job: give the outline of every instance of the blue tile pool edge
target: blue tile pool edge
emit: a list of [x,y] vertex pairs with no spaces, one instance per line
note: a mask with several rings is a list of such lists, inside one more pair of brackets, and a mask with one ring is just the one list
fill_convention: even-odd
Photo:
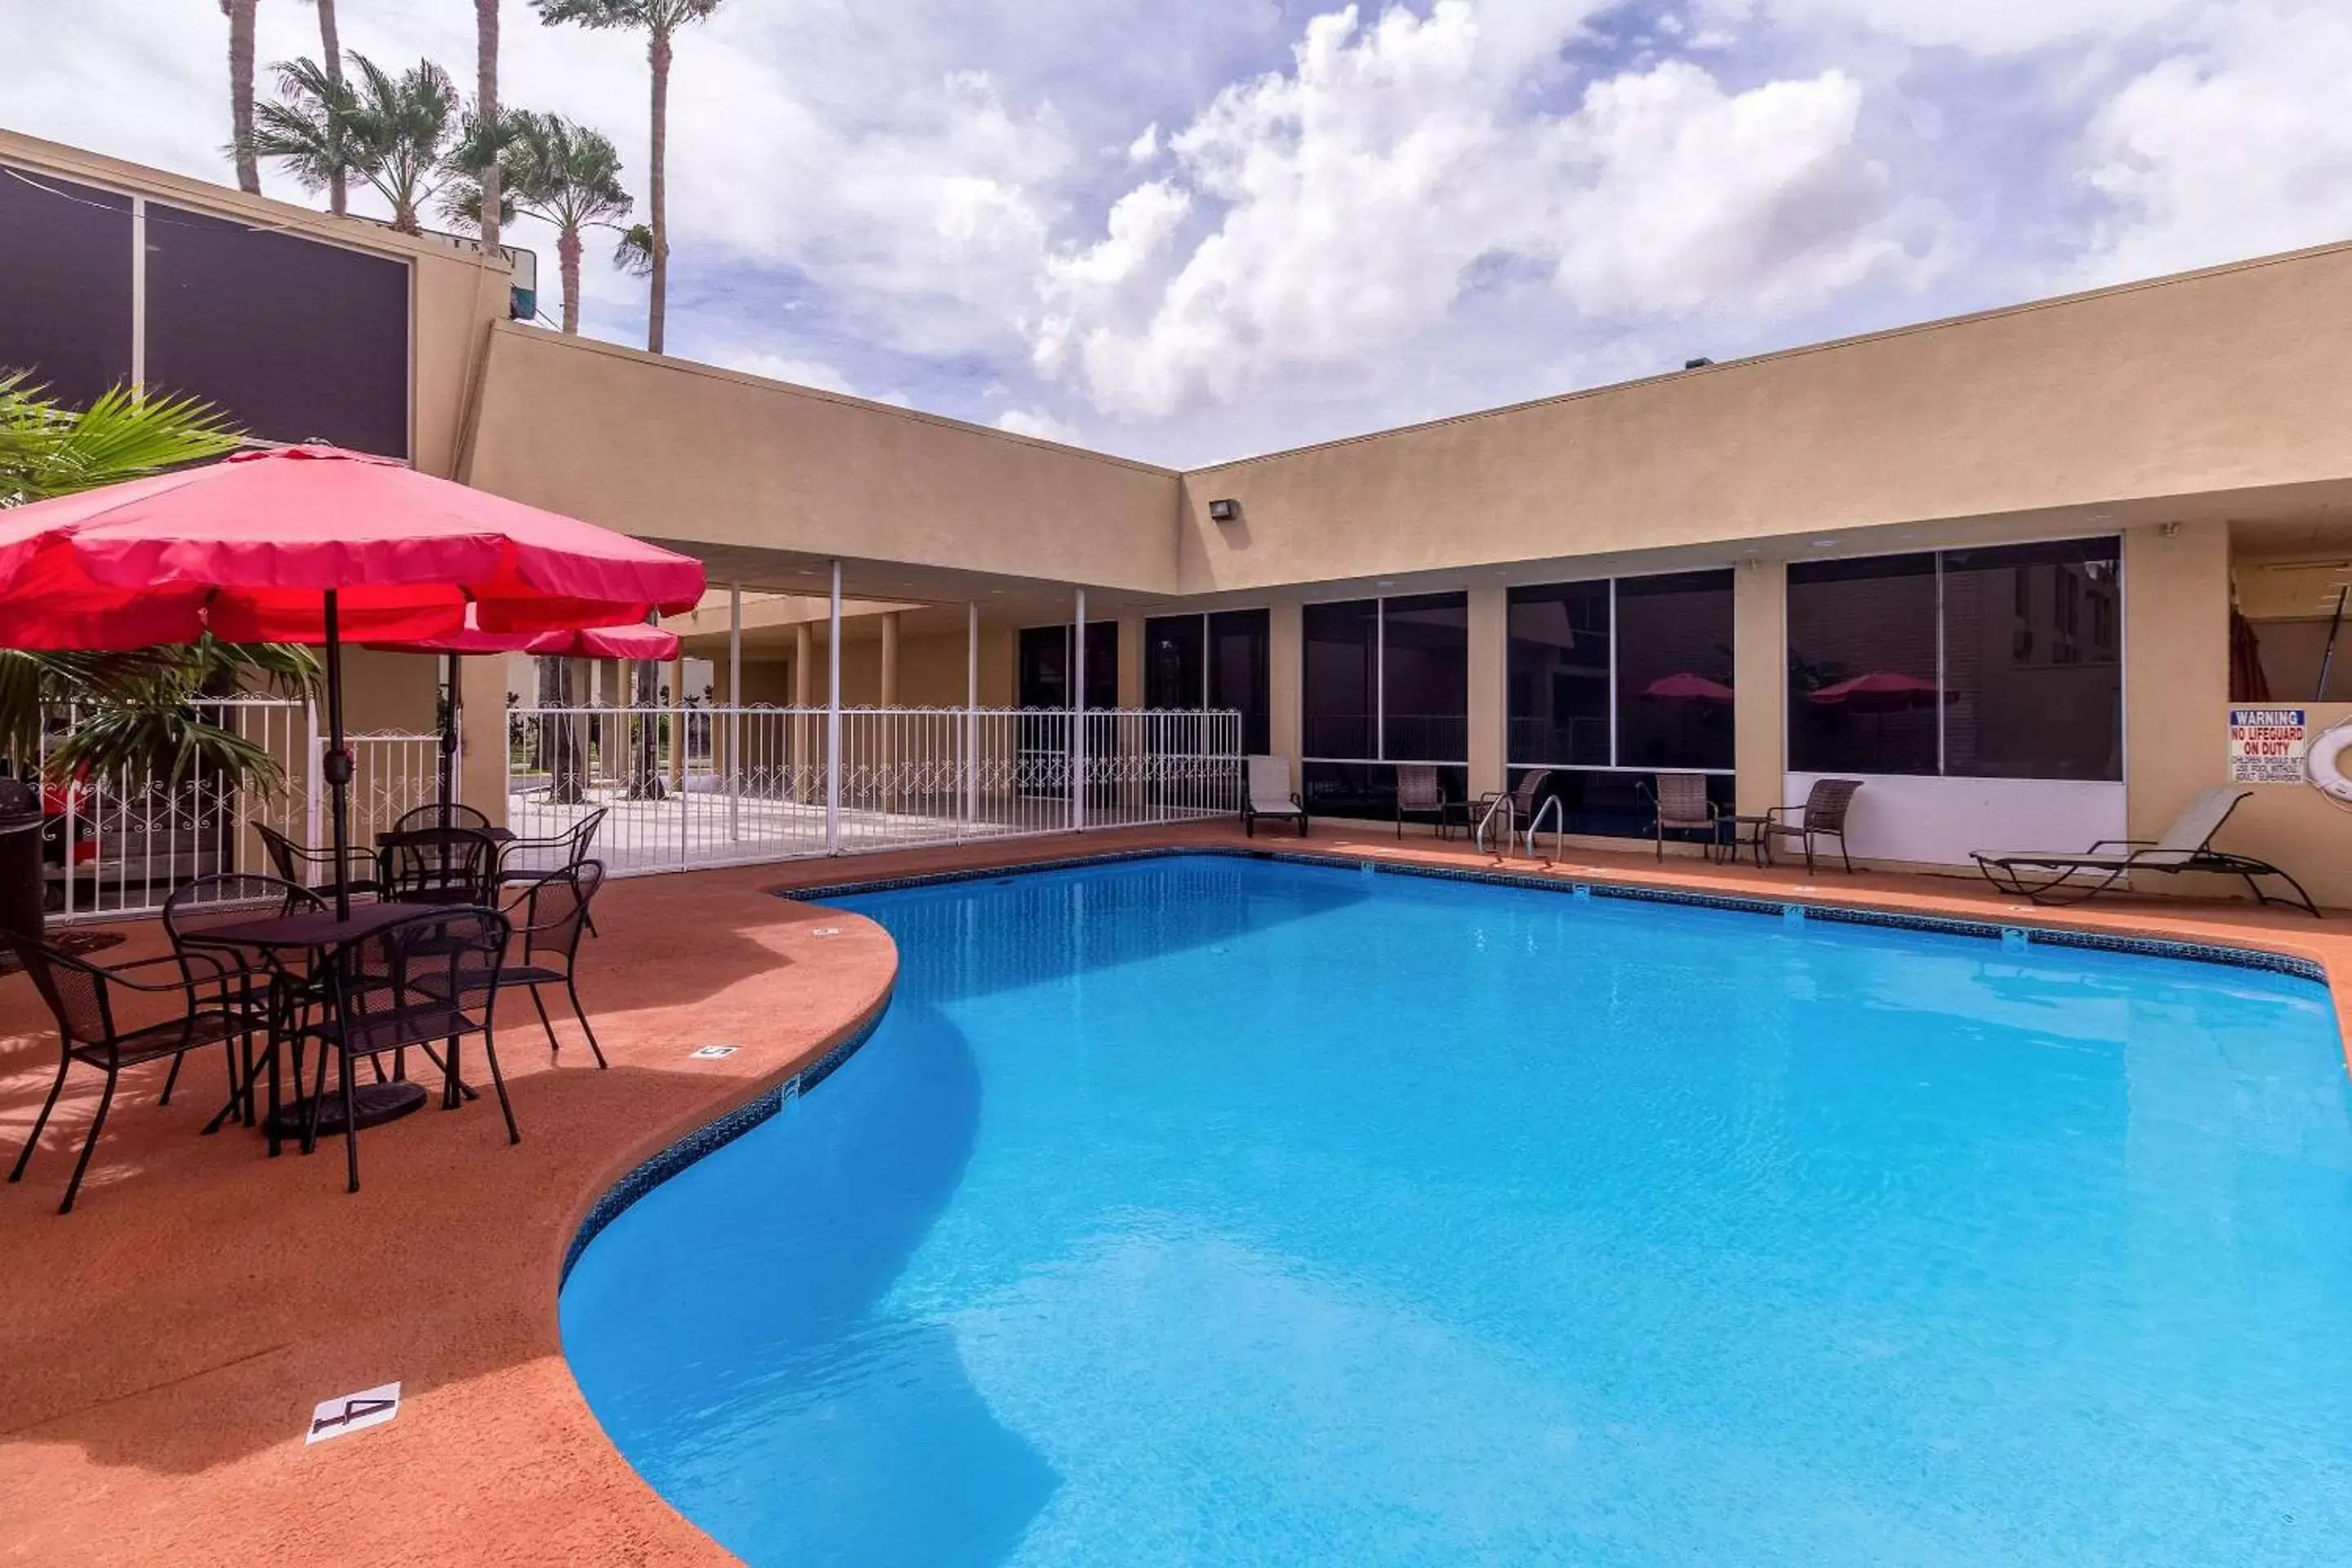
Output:
[[665,1182],[780,1113],[788,1102],[817,1087],[871,1038],[889,1009],[887,996],[847,1036],[803,1068],[761,1090],[753,1097],[691,1131],[630,1170],[596,1200],[576,1228],[565,1250],[557,1283],[560,1290],[587,1247],[622,1214]]
[[[1807,920],[1917,930],[1998,942],[2008,931],[2022,931],[2033,943],[2177,959],[2284,974],[2326,984],[2326,969],[2316,961],[2255,949],[1802,902],[1572,879],[1506,870],[1370,860],[1328,854],[1213,846],[1170,846],[1072,855],[1015,864],[866,878],[776,891],[776,897],[798,902],[1185,856],[1214,856],[1343,869],[1355,866],[1379,873],[1502,885],[1559,893],[1692,906],[1782,918],[1794,909]],[[778,1114],[789,1100],[816,1088],[871,1037],[889,1008],[887,998],[853,1032],[814,1062],[688,1134],[634,1168],[599,1197],[577,1228],[564,1254],[558,1288],[598,1234],[646,1194],[687,1168]]]
[[2252,948],[1811,902],[1567,879],[1518,871],[1368,859],[1333,854],[1207,845],[1155,847],[1076,854],[1014,864],[846,879],[821,885],[776,890],[775,897],[800,902],[1140,860],[1193,856],[1213,856],[1339,868],[1365,868],[1376,873],[1495,884],[1559,893],[1700,907],[1783,918],[1793,909],[1808,920],[1924,931],[1998,942],[2009,931],[2020,931],[2036,944],[2141,954],[2261,971],[2326,984],[2326,969],[2315,960]]

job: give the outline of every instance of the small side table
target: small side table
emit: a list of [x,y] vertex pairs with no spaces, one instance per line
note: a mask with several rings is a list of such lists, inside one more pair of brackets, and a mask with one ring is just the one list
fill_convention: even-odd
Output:
[[1763,815],[1728,814],[1717,819],[1728,826],[1730,837],[1726,847],[1727,864],[1737,864],[1741,849],[1751,849],[1757,868],[1763,868],[1769,865],[1769,831],[1772,819]]

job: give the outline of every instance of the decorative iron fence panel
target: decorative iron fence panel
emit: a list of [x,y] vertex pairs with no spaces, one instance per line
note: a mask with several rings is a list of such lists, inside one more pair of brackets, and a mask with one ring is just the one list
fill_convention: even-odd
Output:
[[1076,713],[1051,709],[805,709],[757,707],[654,710],[616,707],[509,710],[507,824],[523,838],[555,837],[593,809],[607,811],[593,852],[615,874],[726,865],[1181,820],[1238,810],[1242,773],[1239,712],[1120,710]]
[[[178,781],[119,771],[52,777],[49,752],[83,718],[77,705],[60,705],[48,713],[37,758],[13,760],[19,774],[38,771],[44,801],[44,867],[49,911],[55,920],[110,919],[155,912],[174,889],[199,877],[226,872],[268,872],[271,868],[254,826],[267,826],[301,843],[323,843],[327,829],[325,785],[320,775],[320,725],[313,705],[302,700],[241,698],[201,701],[199,715],[254,743],[276,763],[276,780],[226,776],[197,764]],[[347,737],[354,762],[350,819],[352,842],[367,845],[405,811],[437,798],[440,739],[436,734],[379,733]]]

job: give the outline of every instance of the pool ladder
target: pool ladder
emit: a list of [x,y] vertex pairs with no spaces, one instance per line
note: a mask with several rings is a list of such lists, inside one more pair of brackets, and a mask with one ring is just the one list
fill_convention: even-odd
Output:
[[[1524,851],[1530,858],[1536,855],[1536,838],[1548,817],[1551,821],[1555,837],[1552,859],[1559,858],[1564,841],[1564,812],[1559,795],[1546,797],[1535,814],[1524,834]],[[1478,852],[1486,853],[1489,829],[1498,813],[1504,815],[1507,825],[1504,831],[1505,842],[1518,836],[1516,829],[1516,808],[1511,795],[1504,795],[1496,797],[1488,805],[1475,829],[1474,841]]]

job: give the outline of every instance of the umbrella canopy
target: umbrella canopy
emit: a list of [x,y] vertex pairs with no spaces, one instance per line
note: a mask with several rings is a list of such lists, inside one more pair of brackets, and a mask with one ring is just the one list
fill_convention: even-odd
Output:
[[700,563],[594,526],[416,472],[395,461],[328,447],[308,446],[236,454],[219,463],[30,504],[0,513],[0,647],[103,650],[194,642],[207,633],[226,640],[323,643],[330,733],[321,769],[331,789],[337,915],[349,915],[348,789],[352,769],[344,743],[340,650],[341,641],[406,642],[462,633],[470,610],[483,632],[515,633],[611,626],[695,606],[706,584]]
[[[1936,681],[1900,672],[1881,670],[1862,675],[1820,689],[1809,694],[1809,701],[1824,706],[1843,706],[1858,712],[1887,712],[1936,704],[1940,690]],[[1956,700],[1958,692],[1943,693],[1945,700]]]
[[1642,689],[1640,696],[1654,700],[1728,704],[1735,700],[1735,692],[1731,687],[1692,672],[1678,672],[1654,680]]
[[661,661],[677,658],[681,648],[678,635],[650,625],[637,624],[570,631],[520,632],[489,632],[469,624],[441,637],[388,642],[370,639],[368,645],[382,651],[429,654],[478,655],[519,652],[543,657]]
[[192,642],[207,631],[228,641],[324,642],[324,595],[335,592],[341,637],[362,642],[415,641],[460,632],[469,603],[485,632],[534,632],[615,626],[694,607],[705,584],[701,563],[625,536],[416,471],[389,459],[325,447],[298,447],[235,455],[220,463],[27,505],[0,514],[0,647],[107,649]]

